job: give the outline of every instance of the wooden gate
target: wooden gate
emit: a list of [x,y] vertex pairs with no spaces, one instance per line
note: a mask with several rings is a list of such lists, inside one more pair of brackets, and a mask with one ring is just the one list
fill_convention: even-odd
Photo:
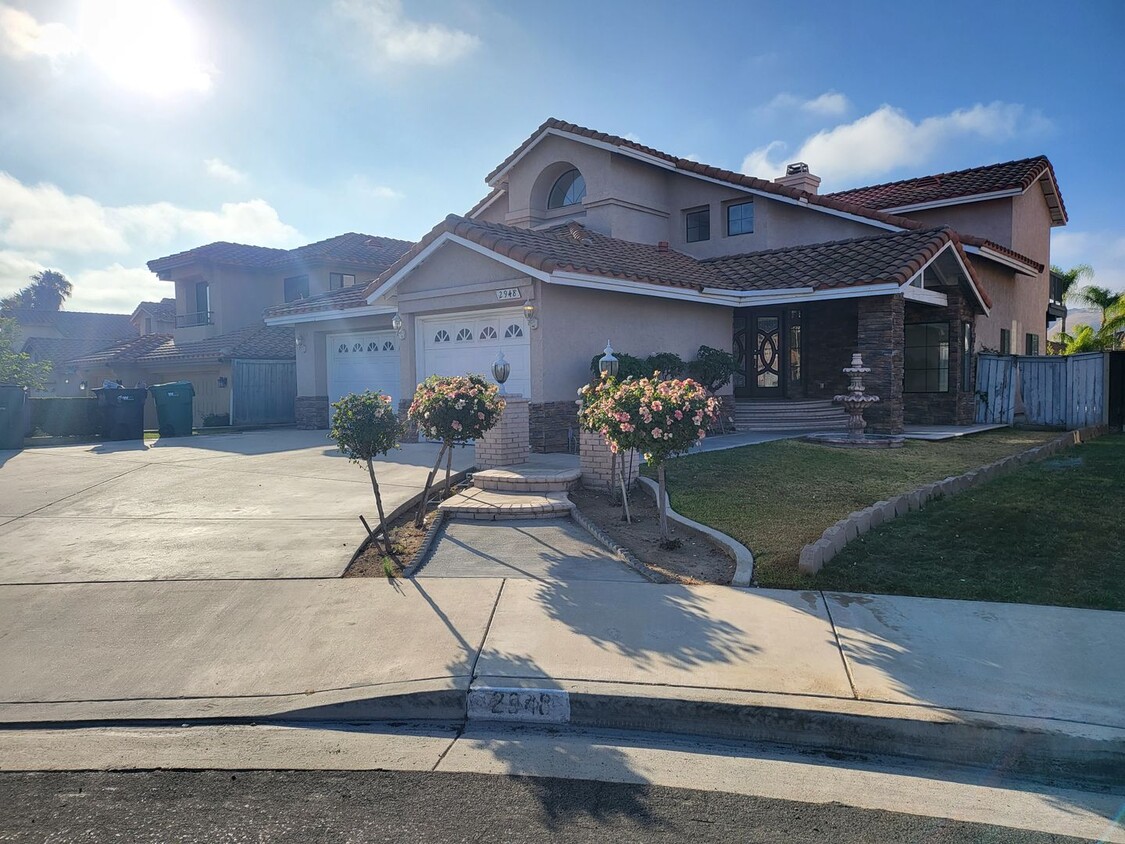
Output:
[[1064,356],[1002,356],[982,354],[978,356],[977,393],[977,423],[1011,424],[1021,409],[1027,425],[1073,429],[1106,423],[1108,413],[1108,355],[1098,352]]
[[1118,429],[1125,427],[1125,351],[1110,352],[1109,383],[1108,393],[1109,411],[1108,425]]
[[257,425],[294,423],[295,417],[296,377],[295,360],[233,360],[232,365],[231,425]]

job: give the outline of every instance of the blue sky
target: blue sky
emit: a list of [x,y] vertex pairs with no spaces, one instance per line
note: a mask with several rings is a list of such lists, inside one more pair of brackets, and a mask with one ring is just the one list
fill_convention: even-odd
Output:
[[63,270],[77,285],[70,309],[130,311],[137,301],[172,292],[144,270],[144,261],[218,239],[289,247],[352,230],[416,240],[449,212],[462,213],[486,192],[483,176],[550,115],[720,166],[773,178],[786,161],[805,159],[831,190],[1045,153],[1055,165],[1071,223],[1053,234],[1055,263],[1091,262],[1099,283],[1125,290],[1125,163],[1125,2],[730,2],[549,2],[349,0],[283,3],[278,0],[0,0],[0,295],[16,289],[43,265]]

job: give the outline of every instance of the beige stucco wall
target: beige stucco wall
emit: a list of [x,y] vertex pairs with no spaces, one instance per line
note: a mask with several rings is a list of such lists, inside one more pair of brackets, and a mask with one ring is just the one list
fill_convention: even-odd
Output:
[[924,223],[935,226],[948,225],[960,232],[985,238],[1010,248],[1018,248],[1013,245],[1013,203],[1011,198],[1003,198],[911,212],[904,215]]
[[539,284],[541,299],[540,328],[532,333],[532,401],[550,402],[577,399],[577,389],[590,379],[590,359],[603,350],[608,340],[617,351],[641,357],[657,352],[674,352],[687,361],[695,358],[699,345],[705,345],[730,351],[732,343],[732,309],[722,306],[698,304],[631,294],[615,293],[551,284]]

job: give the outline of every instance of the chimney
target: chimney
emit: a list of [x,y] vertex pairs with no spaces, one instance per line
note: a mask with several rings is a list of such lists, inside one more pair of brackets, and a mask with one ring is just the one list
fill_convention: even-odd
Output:
[[775,178],[775,183],[779,184],[812,194],[817,194],[821,178],[810,173],[808,165],[803,162],[795,162],[786,166],[786,176]]
[[657,245],[657,252],[669,252],[669,241],[659,241]]

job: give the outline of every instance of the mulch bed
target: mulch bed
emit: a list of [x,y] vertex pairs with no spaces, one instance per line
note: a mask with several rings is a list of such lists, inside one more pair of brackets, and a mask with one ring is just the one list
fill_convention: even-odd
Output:
[[681,543],[677,549],[660,548],[659,516],[655,500],[644,491],[637,489],[630,492],[629,500],[632,523],[624,522],[621,502],[614,502],[608,493],[580,488],[570,493],[570,497],[581,512],[614,540],[653,570],[677,582],[730,584],[735,572],[735,562],[726,554],[717,550],[697,532],[671,522],[672,535]]

